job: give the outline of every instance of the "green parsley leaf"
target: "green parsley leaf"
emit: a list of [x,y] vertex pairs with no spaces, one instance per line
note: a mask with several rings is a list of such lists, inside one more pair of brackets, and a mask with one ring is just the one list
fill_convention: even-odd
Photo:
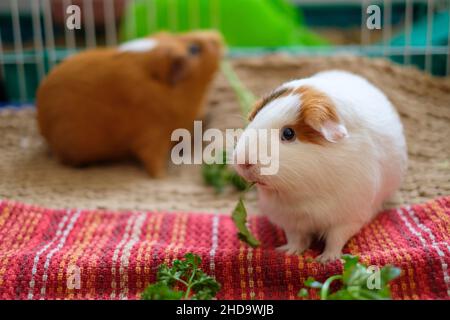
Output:
[[[213,299],[220,289],[220,284],[212,277],[203,272],[200,268],[201,264],[201,257],[192,253],[187,253],[182,260],[174,260],[171,267],[165,264],[161,264],[158,269],[156,283],[149,285],[141,295],[141,300],[168,300],[191,299],[200,300]],[[175,289],[176,286],[183,289]]]
[[[389,282],[400,276],[401,272],[399,268],[389,265],[373,270],[360,263],[358,257],[350,255],[343,255],[343,270],[342,275],[334,275],[330,277],[323,283],[318,282],[314,278],[310,277],[304,282],[304,286],[315,289],[320,290],[320,296],[322,300],[382,300],[391,299],[391,295]],[[340,281],[341,285],[340,289],[332,293],[330,291],[331,284],[336,281]],[[304,293],[304,288],[299,291],[298,295],[302,296]]]
[[181,291],[176,291],[171,288],[166,284],[161,282],[157,282],[159,283],[152,284],[147,287],[141,295],[141,300],[179,300],[183,297],[183,292]]
[[307,298],[309,295],[308,290],[306,288],[302,288],[298,293],[298,297],[305,298]]
[[238,236],[240,240],[245,242],[252,247],[257,247],[260,245],[260,241],[255,238],[247,227],[247,212],[243,202],[243,200],[241,196],[232,214],[232,218],[238,230]]

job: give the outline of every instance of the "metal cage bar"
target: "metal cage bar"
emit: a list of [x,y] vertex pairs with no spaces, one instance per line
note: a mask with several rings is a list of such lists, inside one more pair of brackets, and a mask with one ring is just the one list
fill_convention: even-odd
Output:
[[411,35],[412,31],[413,11],[413,1],[411,0],[406,0],[405,11],[405,26],[404,24],[405,32],[405,43],[403,57],[404,55],[404,63],[408,66],[411,62]]
[[[64,28],[65,34],[65,39],[66,49],[68,49],[69,53],[75,52],[76,50],[76,41],[75,32],[72,31],[67,28]],[[70,6],[72,5],[72,0],[63,0],[62,12],[63,16],[66,14],[66,9]]]
[[85,20],[86,36],[86,46],[89,48],[93,48],[97,46],[96,35],[95,20],[93,6],[93,1],[91,0],[84,0],[83,2],[83,6],[85,17],[84,22]]
[[35,52],[35,57],[37,69],[37,75],[39,82],[45,75],[45,69],[44,50],[44,46],[42,38],[42,33],[40,17],[40,13],[39,2],[30,0],[32,8],[33,35],[33,39]]
[[427,7],[427,26],[426,41],[425,62],[425,69],[427,72],[431,72],[432,64],[432,45],[433,25],[433,21],[434,17],[433,13],[434,5],[434,0],[429,0]]
[[53,26],[52,10],[51,5],[49,0],[43,0],[41,4],[43,5],[44,27],[45,43],[49,58],[48,57],[49,63],[49,67],[52,68],[57,61],[55,47],[55,42]]
[[390,53],[390,45],[389,40],[391,39],[392,35],[392,5],[391,0],[385,0],[384,3],[384,18],[382,31],[383,33],[383,45],[385,46],[384,55],[384,56],[388,56]]
[[[42,79],[47,71],[71,53],[88,48],[94,48],[100,45],[115,46],[120,42],[118,21],[119,11],[124,8],[116,6],[119,0],[60,0],[62,7],[53,6],[56,0],[11,0],[0,2],[0,10],[8,10],[13,39],[5,41],[4,34],[0,33],[0,73],[9,81],[16,81],[20,101],[26,101],[28,93],[32,92],[32,88],[28,88],[31,69],[38,80]],[[423,69],[427,72],[432,72],[438,62],[444,64],[444,72],[450,76],[450,20],[448,27],[448,39],[444,42],[435,43],[433,37],[437,31],[435,25],[435,13],[444,11],[450,13],[450,0],[342,0],[338,1],[326,0],[288,0],[301,5],[314,5],[328,3],[336,5],[351,4],[361,8],[360,38],[357,43],[349,45],[338,45],[331,47],[281,47],[276,49],[299,55],[333,55],[343,53],[349,53],[390,58],[395,57],[403,58],[403,63],[407,65],[417,62],[417,57],[423,58]],[[220,8],[221,0],[210,0],[206,12],[210,15],[209,19],[200,15],[203,13],[199,0],[189,0],[187,7],[187,26],[192,29],[199,29],[203,21],[208,21],[214,28],[220,28],[221,24]],[[66,8],[70,5],[82,5],[82,30],[70,30],[62,25],[59,16],[64,20],[67,16]],[[155,0],[123,0],[125,5],[133,5],[141,1],[147,1],[147,27],[151,30],[158,30],[160,13]],[[382,29],[377,33],[367,28],[366,23],[368,6],[374,4],[382,6]],[[174,30],[181,28],[180,12],[176,0],[167,0],[167,20],[169,29]],[[416,21],[420,16],[414,11],[418,4],[426,10],[421,15],[426,23],[426,37],[424,44],[417,42],[413,35]],[[29,38],[22,36],[28,32],[24,29],[21,13],[26,10],[27,4],[32,28]],[[263,48],[247,49],[233,48],[229,51],[236,55],[243,54],[250,55],[267,51]],[[401,27],[404,34],[404,43],[400,45],[391,45],[391,39]],[[136,35],[138,30],[137,19],[134,19],[130,32]],[[403,19],[398,21],[399,4],[404,13],[399,16]],[[381,40],[377,40],[377,35],[381,35]],[[16,74],[10,78],[11,72]]]
[[369,30],[366,25],[366,17],[367,11],[369,4],[369,0],[362,0],[361,7],[361,46],[365,46],[369,44],[370,34],[369,35]]
[[25,101],[27,97],[27,87],[26,82],[25,71],[24,52],[21,31],[20,18],[19,13],[18,2],[14,0],[10,0],[11,16],[12,20],[14,43],[14,52],[16,60],[17,73],[18,77],[18,81],[20,96],[21,101]]
[[109,46],[113,46],[117,45],[118,40],[117,37],[117,31],[115,17],[115,6],[113,5],[107,5],[112,3],[104,1],[103,4],[104,16],[105,22],[105,26],[106,44]]

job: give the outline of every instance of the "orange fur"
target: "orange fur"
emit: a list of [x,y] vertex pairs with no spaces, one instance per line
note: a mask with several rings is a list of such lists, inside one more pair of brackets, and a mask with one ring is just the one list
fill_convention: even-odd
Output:
[[[158,45],[149,52],[122,52],[116,49],[97,49],[83,52],[68,59],[53,69],[39,87],[36,100],[38,121],[41,132],[56,155],[65,163],[73,165],[82,165],[94,162],[113,160],[133,156],[143,162],[149,174],[154,177],[165,175],[168,156],[171,145],[170,138],[172,131],[178,128],[191,128],[195,119],[202,114],[206,91],[218,67],[222,53],[222,39],[216,32],[192,32],[179,35],[160,33],[152,37],[158,40]],[[189,55],[188,48],[193,42],[201,46],[201,53],[197,56]]]
[[301,95],[301,102],[300,113],[296,123],[293,127],[297,134],[297,139],[304,142],[308,142],[317,144],[321,144],[326,141],[320,133],[319,130],[322,125],[327,121],[331,121],[338,122],[338,116],[336,110],[336,108],[333,103],[327,95],[309,86],[302,86],[294,91]]
[[294,90],[291,88],[285,88],[277,89],[260,99],[254,104],[253,108],[248,117],[251,122],[259,111],[272,101],[278,98],[292,94],[299,94],[301,98],[300,113],[298,119],[292,126],[296,133],[297,137],[300,141],[318,144],[322,144],[326,141],[319,131],[321,126],[327,121],[332,121],[337,122],[339,121],[335,106],[327,95],[309,86],[302,86]]

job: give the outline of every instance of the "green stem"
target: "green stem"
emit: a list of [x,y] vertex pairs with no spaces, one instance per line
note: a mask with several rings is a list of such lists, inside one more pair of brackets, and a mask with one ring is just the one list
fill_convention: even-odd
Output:
[[241,112],[245,117],[250,111],[251,106],[253,105],[256,100],[256,98],[251,91],[249,91],[241,81],[233,69],[232,64],[228,61],[223,61],[221,64],[221,70],[224,75],[237,96],[241,107]]
[[180,282],[187,287],[190,285],[185,281],[181,279],[177,278],[173,278],[177,281]]
[[367,300],[367,299],[374,300],[383,300],[383,297],[380,297],[380,295],[376,293],[372,292],[371,292],[368,290],[360,290],[359,295]]
[[249,183],[245,190],[243,190],[242,194],[244,194],[244,195],[254,187],[256,183],[254,182],[250,182],[252,183]]
[[192,285],[192,282],[194,278],[196,273],[196,269],[194,269],[190,278],[188,282],[188,284],[186,284],[187,288],[185,295],[185,297],[183,298],[188,299],[189,297]]
[[188,287],[187,285],[187,289],[185,294],[184,299],[189,299],[190,292],[191,288],[190,284]]
[[329,278],[324,282],[320,292],[321,298],[321,300],[327,300],[327,299],[329,292],[329,288],[332,282],[336,280],[340,280],[342,279],[342,275],[336,275]]

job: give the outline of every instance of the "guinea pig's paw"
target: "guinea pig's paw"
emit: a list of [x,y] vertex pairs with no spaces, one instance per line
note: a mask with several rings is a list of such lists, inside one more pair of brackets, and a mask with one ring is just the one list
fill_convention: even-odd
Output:
[[278,247],[275,249],[279,252],[285,253],[289,255],[300,255],[308,248],[302,248],[289,243],[285,243],[287,244]]
[[326,263],[335,261],[341,258],[341,252],[323,252],[323,253],[316,257],[315,260],[321,263]]

